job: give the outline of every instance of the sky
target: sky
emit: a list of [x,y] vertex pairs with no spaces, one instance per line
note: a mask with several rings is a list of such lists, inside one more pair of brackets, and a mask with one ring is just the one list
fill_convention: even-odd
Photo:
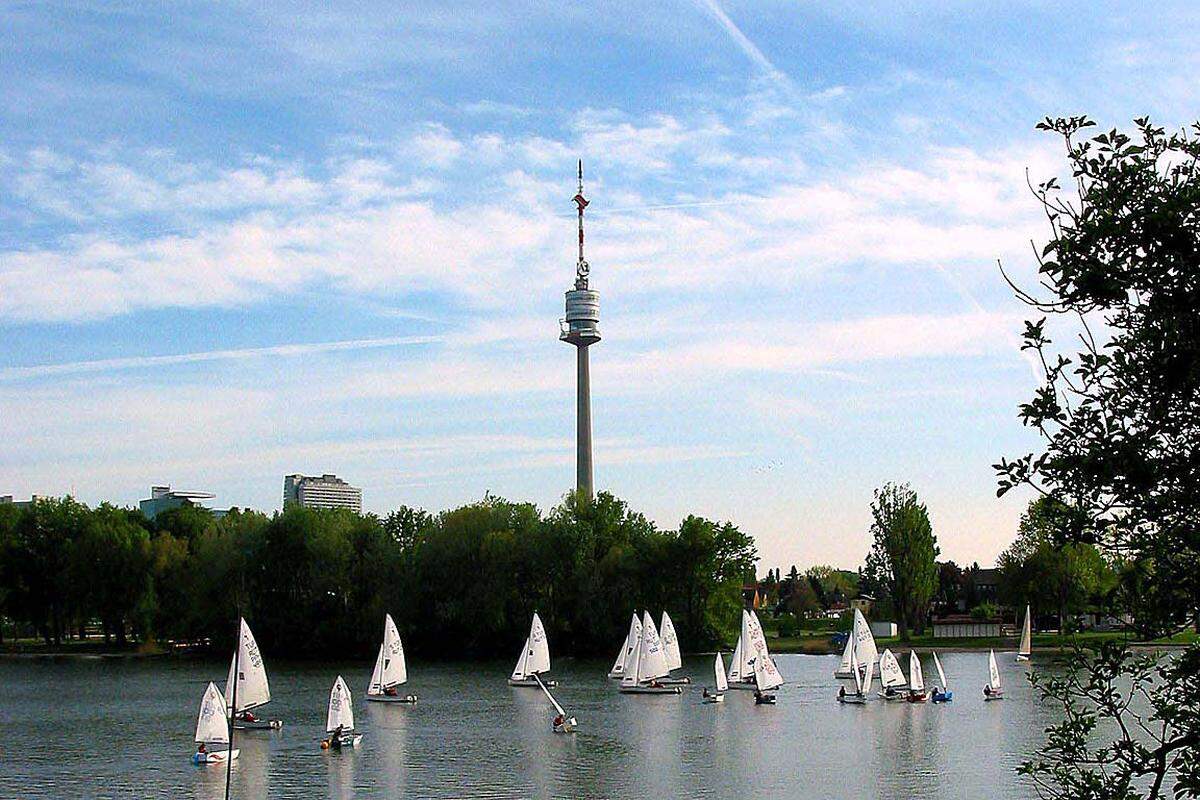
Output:
[[1027,495],[996,497],[995,462],[1038,446],[1016,418],[1036,379],[1017,342],[1026,313],[1001,278],[998,262],[1019,282],[1036,277],[1032,247],[1048,234],[1025,182],[1064,174],[1062,144],[1033,128],[1043,116],[1087,113],[1108,128],[1145,114],[1170,127],[1197,117],[1200,13],[1193,3],[1156,3],[1154,15],[1124,3],[832,3],[665,0],[661,3],[147,3],[6,2],[0,58],[0,494],[71,495],[134,505],[155,484],[215,492],[217,507],[279,508],[284,473],[335,473],[363,488],[365,509],[382,513],[403,503],[436,511],[494,494],[552,509],[574,483],[574,352],[556,336],[575,270],[575,159],[584,159],[592,288],[600,292],[602,341],[591,349],[596,481],[666,528],[692,513],[737,524],[756,538],[765,568],[824,563],[855,569],[868,551],[871,491],[887,481],[909,482],[927,505],[944,557],[989,565],[1012,538]]

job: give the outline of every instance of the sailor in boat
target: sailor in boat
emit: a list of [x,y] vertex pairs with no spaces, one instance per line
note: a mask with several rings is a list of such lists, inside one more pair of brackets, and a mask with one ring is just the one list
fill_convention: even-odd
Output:
[[396,697],[399,693],[395,686],[389,686],[383,690],[384,695],[392,697]]
[[776,704],[776,695],[765,693],[756,688],[754,694],[756,704]]
[[200,742],[197,747],[197,755],[203,756],[207,754],[207,750],[205,742]]
[[332,732],[326,742],[328,747],[340,750],[342,747],[342,742],[343,726],[339,724],[336,729]]
[[702,696],[705,700],[711,696],[709,691],[707,687],[703,688]]
[[886,686],[884,692],[885,697],[889,699],[896,697],[898,693],[893,686]]
[[557,729],[561,727],[565,721],[565,717],[561,714],[557,714],[554,718],[552,723],[553,727]]
[[990,698],[994,696],[998,696],[1000,692],[995,692],[989,684],[984,686],[983,693],[986,698]]
[[838,698],[839,701],[843,701],[846,696],[846,689],[844,685],[839,687]]

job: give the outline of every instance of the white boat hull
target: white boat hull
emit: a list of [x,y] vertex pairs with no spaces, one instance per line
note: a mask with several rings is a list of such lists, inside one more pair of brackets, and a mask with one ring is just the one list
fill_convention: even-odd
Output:
[[240,749],[235,749],[231,751],[224,750],[220,751],[212,751],[204,753],[193,753],[191,762],[197,765],[216,764],[223,764],[227,762],[227,755],[230,761],[236,759],[240,756]]
[[620,680],[623,676],[623,671],[610,671],[608,674],[608,678],[613,679]]
[[400,704],[414,704],[418,701],[416,695],[411,694],[405,695],[391,695],[382,694],[378,695],[366,695],[367,701],[374,702]]
[[893,694],[889,695],[881,691],[877,693],[878,697],[888,702],[902,702],[907,700],[907,694],[900,690],[896,690]]
[[[353,747],[357,747],[363,738],[363,734],[349,734],[341,736],[339,742],[341,748]],[[336,749],[330,739],[326,739],[321,742],[322,749]]]
[[847,694],[838,696],[838,702],[845,704],[866,704],[866,699],[864,696]]
[[631,694],[681,694],[682,690],[679,686],[664,686],[635,686],[629,687],[623,686],[618,690],[622,693]]
[[1016,662],[1020,663],[1023,662],[1028,662],[1031,656],[1018,654],[1016,657]]
[[244,720],[237,720],[234,724],[234,729],[246,731],[249,730],[280,730],[283,726],[282,720],[257,720],[252,722]]
[[[519,679],[508,678],[508,685],[515,687],[540,688],[538,681],[534,678],[530,677],[531,678]],[[540,684],[550,688],[558,687],[557,681],[551,680],[543,679]]]
[[984,696],[985,701],[989,701],[1000,700],[1004,699],[1003,692],[999,693],[995,693]]
[[728,688],[733,689],[746,690],[753,691],[757,689],[757,685],[752,681],[748,682],[740,681],[735,682],[730,682]]
[[689,677],[667,677],[659,680],[659,682],[667,686],[676,685],[680,686],[685,685],[690,685],[691,681]]
[[723,703],[725,699],[723,694],[718,694],[714,695],[709,695],[703,698],[702,703],[708,704]]

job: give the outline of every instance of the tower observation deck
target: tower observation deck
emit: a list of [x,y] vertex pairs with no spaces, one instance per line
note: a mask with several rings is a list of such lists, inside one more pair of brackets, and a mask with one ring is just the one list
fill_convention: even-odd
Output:
[[582,164],[580,160],[578,171],[578,191],[573,200],[577,206],[578,218],[578,258],[574,288],[565,293],[565,317],[560,324],[560,340],[576,346],[577,353],[577,492],[590,499],[593,495],[592,430],[591,422],[589,346],[600,341],[599,322],[599,294],[589,288],[590,267],[584,256],[584,210],[589,203],[583,195]]

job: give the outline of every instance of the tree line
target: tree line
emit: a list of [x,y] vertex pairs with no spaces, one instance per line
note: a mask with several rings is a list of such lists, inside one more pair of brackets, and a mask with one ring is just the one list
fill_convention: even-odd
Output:
[[491,497],[434,515],[404,506],[384,516],[293,506],[272,515],[234,509],[220,518],[197,506],[172,509],[149,521],[138,511],[103,504],[93,509],[70,498],[37,500],[28,507],[0,506],[0,610],[11,629],[56,645],[90,627],[115,642],[207,642],[222,649],[232,642],[237,615],[249,619],[263,648],[280,656],[319,657],[370,653],[378,644],[384,612],[392,614],[413,651],[465,657],[509,655],[527,633],[531,613],[539,611],[557,653],[606,654],[620,645],[633,609],[669,610],[686,647],[705,647],[735,639],[744,578],[753,574],[758,555],[752,538],[733,525],[689,515],[676,529],[662,530],[613,495],[601,492],[593,501],[570,496],[547,514],[533,505]]

